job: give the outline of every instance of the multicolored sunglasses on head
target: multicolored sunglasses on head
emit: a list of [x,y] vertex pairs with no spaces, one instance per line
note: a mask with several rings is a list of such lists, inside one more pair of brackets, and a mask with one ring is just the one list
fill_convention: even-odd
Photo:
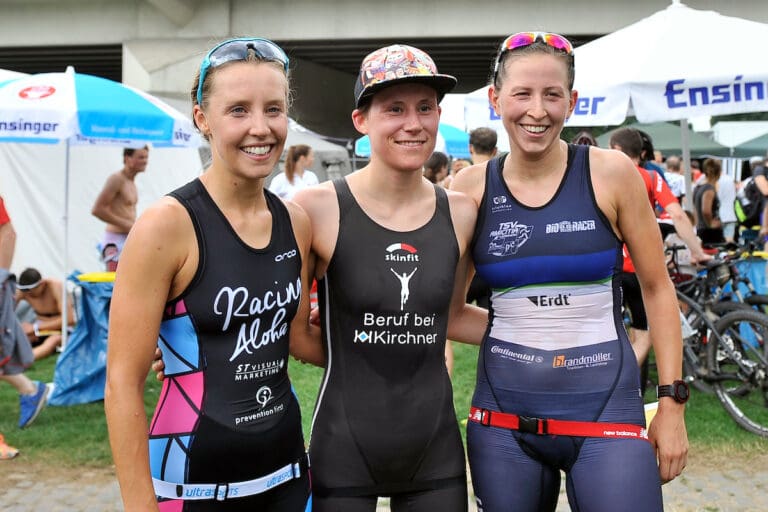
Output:
[[496,77],[503,55],[512,50],[529,46],[538,41],[545,43],[548,46],[563,52],[569,55],[573,55],[573,47],[570,41],[566,38],[558,34],[543,32],[521,32],[509,36],[502,42],[494,68],[494,79]]
[[197,103],[202,105],[202,92],[205,79],[209,69],[214,68],[228,62],[246,60],[251,49],[259,59],[279,62],[284,68],[287,74],[289,69],[289,59],[283,50],[276,44],[269,40],[261,38],[238,38],[225,41],[211,49],[201,63],[197,92]]

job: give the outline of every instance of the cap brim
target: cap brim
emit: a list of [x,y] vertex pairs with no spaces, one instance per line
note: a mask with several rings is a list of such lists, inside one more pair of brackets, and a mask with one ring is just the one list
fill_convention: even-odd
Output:
[[437,74],[424,76],[410,76],[393,79],[377,83],[368,87],[357,94],[356,103],[356,107],[358,108],[379,91],[391,86],[407,83],[421,83],[429,86],[435,89],[438,93],[440,101],[446,93],[448,93],[456,87],[457,79],[450,75]]

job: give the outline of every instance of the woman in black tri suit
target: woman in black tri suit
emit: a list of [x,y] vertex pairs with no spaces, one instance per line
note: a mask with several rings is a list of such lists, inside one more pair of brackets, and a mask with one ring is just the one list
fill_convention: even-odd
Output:
[[314,511],[374,512],[378,496],[390,496],[392,511],[463,511],[468,508],[464,453],[453,405],[451,385],[444,361],[445,338],[479,342],[487,319],[487,311],[464,304],[469,242],[477,211],[470,198],[437,187],[422,176],[422,167],[434,150],[440,114],[439,100],[455,85],[455,78],[439,74],[431,58],[419,49],[403,45],[392,45],[373,52],[363,60],[355,89],[356,109],[351,116],[357,130],[371,138],[371,163],[346,178],[299,191],[294,198],[311,218],[322,331],[328,361],[314,416],[310,444],[312,466]]
[[[263,187],[280,157],[288,131],[288,57],[271,41],[255,38],[228,40],[213,48],[204,59],[192,93],[194,123],[212,146],[212,164],[199,178],[180,188],[147,210],[129,233],[116,279],[111,308],[105,405],[112,448],[125,509],[170,512],[266,510],[300,512],[311,508],[310,484],[298,403],[287,375],[288,353],[319,363],[324,359],[317,343],[316,360],[311,357],[312,340],[308,322],[307,263],[311,228],[305,213],[294,204],[286,204]],[[144,381],[157,343],[164,350],[166,378],[148,434],[143,402]]]

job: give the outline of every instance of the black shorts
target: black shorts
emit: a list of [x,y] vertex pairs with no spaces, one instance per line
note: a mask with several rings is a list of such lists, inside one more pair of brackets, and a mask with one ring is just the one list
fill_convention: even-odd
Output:
[[638,279],[635,273],[622,272],[621,277],[621,284],[623,296],[623,305],[629,312],[631,327],[637,329],[644,330],[648,329],[646,313],[644,307],[641,291]]

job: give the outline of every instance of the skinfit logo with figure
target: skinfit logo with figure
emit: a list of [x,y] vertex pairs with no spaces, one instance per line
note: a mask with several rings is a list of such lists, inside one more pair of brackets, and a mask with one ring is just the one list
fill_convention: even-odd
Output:
[[[390,245],[386,248],[385,261],[392,263],[415,263],[419,262],[419,257],[418,250],[410,244],[402,243],[395,243]],[[403,311],[410,295],[410,280],[418,269],[417,265],[410,266],[405,270],[402,265],[396,265],[397,268],[390,267],[391,272],[399,282],[400,294],[400,310]]]

